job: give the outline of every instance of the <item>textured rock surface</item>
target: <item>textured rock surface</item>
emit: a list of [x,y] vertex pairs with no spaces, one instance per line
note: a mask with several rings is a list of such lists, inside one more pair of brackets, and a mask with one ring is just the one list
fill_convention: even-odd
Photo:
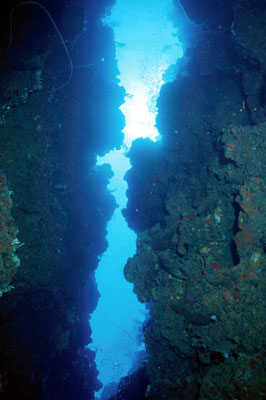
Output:
[[[266,213],[265,198],[266,193],[265,170],[266,163],[265,84],[266,53],[265,48],[266,25],[264,23],[265,1],[251,1],[215,2],[221,12],[217,23],[212,19],[214,2],[205,2],[199,14],[199,1],[182,2],[190,18],[197,23],[203,23],[202,32],[195,47],[187,52],[188,64],[174,83],[165,85],[160,94],[158,120],[162,141],[156,144],[139,141],[131,152],[133,169],[127,175],[129,186],[129,203],[125,213],[131,226],[139,232],[136,255],[126,264],[125,273],[128,280],[134,283],[134,289],[141,302],[152,302],[151,319],[144,337],[149,355],[147,367],[150,383],[146,398],[157,400],[198,399],[265,399],[265,299],[266,235],[264,222]],[[140,174],[144,163],[146,173]],[[150,151],[150,158],[142,157]]]
[[[100,18],[111,1],[77,1],[57,2],[46,0],[41,2],[51,15],[65,40],[71,56],[74,68],[71,81],[60,90],[54,90],[66,83],[70,75],[70,65],[64,48],[47,14],[37,5],[27,4],[17,7],[13,14],[12,46],[9,42],[10,11],[19,1],[0,2],[1,35],[0,46],[0,168],[7,176],[8,190],[5,176],[0,171],[0,293],[14,285],[14,290],[3,294],[0,300],[0,397],[5,400],[80,399],[93,399],[95,389],[99,388],[93,352],[84,348],[90,341],[89,313],[93,310],[97,302],[98,295],[93,278],[87,279],[97,266],[99,258],[106,247],[106,225],[115,207],[114,200],[106,189],[111,173],[109,169],[94,169],[97,153],[108,152],[110,148],[121,143],[123,119],[118,108],[123,100],[123,92],[115,82],[114,44],[111,32],[100,24]],[[17,233],[12,217],[19,231],[18,238],[24,245],[16,250],[22,265],[17,269],[18,260],[14,255]],[[12,196],[13,205],[11,218],[10,190],[14,192]],[[99,61],[104,56],[105,63]]]

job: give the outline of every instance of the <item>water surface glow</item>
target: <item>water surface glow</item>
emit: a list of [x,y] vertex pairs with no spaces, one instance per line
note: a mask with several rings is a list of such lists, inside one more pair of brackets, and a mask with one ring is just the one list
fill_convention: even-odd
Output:
[[[156,140],[159,136],[155,123],[157,110],[156,103],[162,84],[174,77],[169,76],[166,72],[170,65],[175,64],[178,58],[182,57],[183,51],[177,37],[176,29],[167,16],[173,12],[173,5],[171,0],[138,0],[133,2],[128,0],[117,0],[109,16],[104,19],[104,23],[108,25],[113,29],[116,45],[116,57],[118,65],[120,85],[124,87],[127,93],[124,104],[120,107],[126,119],[124,144],[122,149],[112,151],[107,155],[98,159],[98,165],[109,163],[114,171],[114,176],[109,186],[118,203],[118,207],[107,227],[108,233],[107,239],[109,246],[100,263],[95,275],[99,291],[101,295],[97,308],[91,317],[92,336],[93,342],[91,348],[96,350],[96,362],[99,373],[99,380],[105,385],[116,382],[123,376],[127,375],[138,351],[143,350],[144,346],[138,337],[141,330],[141,324],[147,315],[144,305],[138,302],[130,284],[124,279],[123,269],[127,259],[135,253],[136,235],[128,227],[121,213],[121,209],[126,206],[126,183],[122,178],[130,167],[129,160],[125,157],[126,149],[130,148],[132,141],[138,137],[149,138]],[[101,392],[96,397],[101,398]]]
[[125,0],[118,0],[112,10],[112,14],[105,18],[105,22],[113,29],[116,43],[116,56],[120,73],[119,77],[121,86],[125,87],[128,94],[121,109],[126,118],[125,137],[124,143],[129,147],[132,141],[138,137],[148,137],[154,140],[159,135],[155,126],[156,108],[156,103],[161,86],[165,81],[170,80],[174,77],[164,75],[170,65],[175,64],[178,58],[183,57],[183,49],[177,37],[177,31],[168,17],[173,14],[173,4],[171,0],[160,1],[156,0],[139,0],[134,2]]

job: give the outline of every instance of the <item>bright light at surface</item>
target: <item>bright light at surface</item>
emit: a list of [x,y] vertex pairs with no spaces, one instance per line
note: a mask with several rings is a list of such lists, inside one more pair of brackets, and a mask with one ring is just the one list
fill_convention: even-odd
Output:
[[154,141],[159,134],[155,126],[156,110],[156,103],[161,86],[166,80],[165,73],[171,64],[175,64],[178,58],[182,57],[183,49],[177,38],[177,31],[168,17],[173,10],[172,0],[140,0],[136,1],[118,0],[114,6],[111,15],[105,18],[105,22],[113,28],[116,42],[116,54],[120,76],[120,85],[125,87],[128,95],[121,109],[126,118],[125,143],[129,148],[133,139],[140,137],[149,137]]
[[[141,137],[156,140],[159,134],[155,126],[156,115],[157,111],[156,104],[160,89],[164,82],[172,80],[168,68],[178,60],[183,54],[182,48],[176,36],[176,30],[167,17],[173,10],[172,0],[117,0],[110,16],[106,17],[104,22],[113,28],[116,45],[116,57],[118,65],[120,84],[126,89],[127,95],[121,108],[126,120],[124,145],[122,149],[112,151],[104,157],[98,159],[97,165],[109,163],[113,169],[114,175],[110,183],[109,187],[116,199],[118,206],[107,228],[108,232],[107,238],[109,247],[103,257],[95,274],[98,288],[101,296],[96,310],[91,317],[92,336],[93,342],[91,346],[96,352],[96,362],[99,373],[99,379],[105,386],[113,382],[118,383],[121,377],[127,375],[132,366],[136,353],[143,349],[143,344],[136,339],[143,321],[147,315],[144,305],[138,302],[130,284],[124,279],[123,270],[128,258],[134,254],[136,249],[136,235],[128,227],[121,213],[121,209],[126,206],[126,183],[123,179],[125,173],[130,167],[129,161],[125,154],[134,139]],[[96,395],[96,399],[108,399],[102,391]]]
[[148,137],[155,140],[158,135],[158,131],[155,127],[155,119],[156,113],[151,111],[147,103],[147,97],[139,94],[131,98],[126,99],[125,104],[120,107],[122,111],[126,118],[126,126],[123,131],[125,135],[125,139],[124,142],[129,149],[133,140],[139,137]]

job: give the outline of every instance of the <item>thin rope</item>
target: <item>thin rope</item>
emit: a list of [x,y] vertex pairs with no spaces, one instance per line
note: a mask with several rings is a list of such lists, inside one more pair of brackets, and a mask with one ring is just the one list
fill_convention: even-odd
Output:
[[27,4],[35,5],[39,6],[48,16],[51,22],[59,37],[67,55],[69,61],[70,69],[70,74],[68,80],[63,84],[52,90],[56,91],[63,88],[64,87],[71,81],[73,73],[73,64],[67,47],[65,41],[56,24],[53,18],[50,13],[44,6],[37,2],[33,1],[25,1],[27,2],[22,2],[18,4],[11,10],[10,17],[10,34],[9,38],[10,40],[10,44],[12,44],[12,32],[13,28],[12,21],[13,14],[16,9],[17,8],[22,5],[29,5]]

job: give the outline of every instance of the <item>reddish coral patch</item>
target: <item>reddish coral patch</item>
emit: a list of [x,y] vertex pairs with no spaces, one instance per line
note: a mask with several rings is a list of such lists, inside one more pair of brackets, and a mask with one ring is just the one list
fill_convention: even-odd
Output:
[[222,269],[220,265],[221,264],[215,263],[214,263],[210,266],[212,266],[212,268],[216,270],[220,273],[222,273]]

